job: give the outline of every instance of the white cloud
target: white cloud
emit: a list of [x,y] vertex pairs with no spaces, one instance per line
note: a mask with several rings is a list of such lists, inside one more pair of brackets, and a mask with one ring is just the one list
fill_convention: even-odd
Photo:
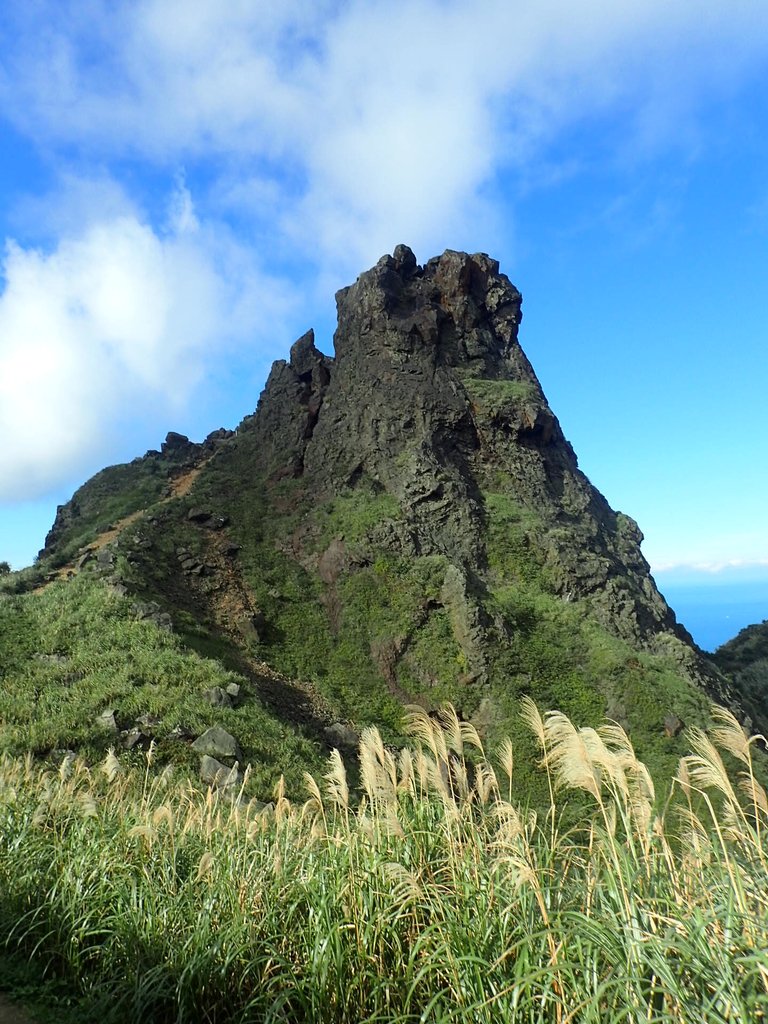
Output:
[[308,238],[319,259],[340,258],[352,270],[401,239],[426,252],[456,243],[461,226],[476,220],[474,237],[492,235],[492,220],[481,194],[503,170],[527,163],[564,124],[611,109],[623,109],[635,146],[648,147],[688,137],[682,126],[702,94],[721,89],[762,64],[768,51],[768,6],[761,0],[676,0],[642,0],[628,5],[609,0],[540,0],[535,4],[511,0],[359,0],[345,4],[300,0],[268,5],[239,0],[223,5],[207,0],[144,0],[125,6],[94,2],[44,3],[15,15],[17,42],[0,85],[0,103],[22,128],[43,138],[79,142],[95,154],[143,156],[162,161],[217,155],[235,162],[259,194],[265,180],[303,181],[298,199],[292,185],[279,192],[272,225],[297,245]]
[[171,206],[172,230],[161,235],[130,213],[90,224],[79,234],[66,237],[49,253],[8,243],[3,268],[5,287],[0,297],[0,435],[15,439],[0,451],[0,501],[32,498],[67,479],[90,457],[103,450],[121,418],[181,409],[206,371],[230,344],[255,334],[261,317],[263,330],[273,323],[286,297],[225,234],[198,224],[188,192],[181,186]]

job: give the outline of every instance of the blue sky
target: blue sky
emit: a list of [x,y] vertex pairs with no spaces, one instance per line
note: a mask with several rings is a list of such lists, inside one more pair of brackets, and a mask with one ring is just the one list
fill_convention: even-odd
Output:
[[256,2],[32,0],[0,6],[0,427],[0,555],[19,567],[32,561],[60,503],[95,470],[155,448],[170,428],[199,439],[219,425],[232,427],[254,407],[270,366],[311,325],[325,351],[332,350],[334,292],[402,241],[423,261],[447,248],[490,252],[525,296],[521,341],[584,469],[611,504],[636,518],[646,536],[644,550],[661,585],[746,578],[768,581],[768,356],[768,5],[762,0],[568,0],[386,0]]

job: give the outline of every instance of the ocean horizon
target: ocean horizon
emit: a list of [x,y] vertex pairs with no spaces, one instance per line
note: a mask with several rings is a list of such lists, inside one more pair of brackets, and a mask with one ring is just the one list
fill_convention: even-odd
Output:
[[768,619],[768,581],[723,582],[686,584],[657,580],[659,588],[678,619],[691,634],[699,647],[708,652],[712,652],[735,636],[745,627]]

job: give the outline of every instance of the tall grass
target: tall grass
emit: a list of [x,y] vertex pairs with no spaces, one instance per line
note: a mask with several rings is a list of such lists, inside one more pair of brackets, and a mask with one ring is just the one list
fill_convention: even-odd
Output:
[[691,732],[691,748],[663,801],[625,733],[615,724],[581,730],[556,711],[542,716],[531,702],[522,711],[541,749],[541,768],[549,777],[550,809],[539,814],[515,804],[514,751],[508,742],[488,756],[476,732],[448,706],[435,719],[416,707],[410,711],[411,746],[398,754],[385,747],[376,729],[366,729],[360,745],[360,799],[351,794],[343,761],[335,751],[322,778],[306,777],[306,798],[291,802],[281,780],[270,808],[258,810],[152,773],[127,772],[113,754],[94,770],[77,761],[65,761],[59,774],[43,771],[31,759],[0,762],[0,927],[7,942],[22,945],[45,969],[65,976],[103,1007],[102,1021],[427,1022],[760,1021],[768,1009],[768,800],[755,775],[754,745],[730,714],[718,710],[712,733]]

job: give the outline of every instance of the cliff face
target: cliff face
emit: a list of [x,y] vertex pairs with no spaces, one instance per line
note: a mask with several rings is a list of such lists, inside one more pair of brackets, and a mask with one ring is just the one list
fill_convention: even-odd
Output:
[[[640,547],[642,536],[634,520],[614,511],[585,477],[520,345],[521,295],[490,257],[449,251],[420,267],[410,249],[400,246],[337,295],[338,317],[333,359],[317,350],[311,330],[293,345],[289,360],[275,362],[255,414],[247,416],[234,436],[218,435],[203,450],[164,453],[161,476],[167,479],[168,455],[194,465],[195,480],[181,492],[167,485],[138,531],[132,524],[117,543],[130,567],[124,584],[159,602],[175,619],[209,635],[222,635],[287,675],[312,680],[338,717],[354,720],[385,714],[388,702],[453,700],[468,714],[501,715],[520,691],[579,714],[604,715],[662,733],[664,716],[706,706],[702,690],[727,703],[733,699],[723,678],[692,644],[654,584]],[[67,543],[72,509],[64,507],[46,547],[51,555]]]
[[588,600],[598,619],[619,637],[653,649],[660,634],[691,642],[656,588],[639,546],[643,536],[633,519],[614,511],[580,471],[576,458],[519,343],[521,295],[490,257],[449,251],[419,267],[411,250],[401,246],[337,295],[339,320],[333,360],[317,352],[311,331],[294,345],[289,362],[276,362],[254,419],[246,426],[256,434],[259,469],[273,476],[304,476],[318,494],[333,493],[365,476],[399,501],[403,528],[389,538],[389,545],[411,554],[444,555],[481,588],[488,573],[486,494],[504,493],[528,520],[528,538],[552,592],[566,600]]

